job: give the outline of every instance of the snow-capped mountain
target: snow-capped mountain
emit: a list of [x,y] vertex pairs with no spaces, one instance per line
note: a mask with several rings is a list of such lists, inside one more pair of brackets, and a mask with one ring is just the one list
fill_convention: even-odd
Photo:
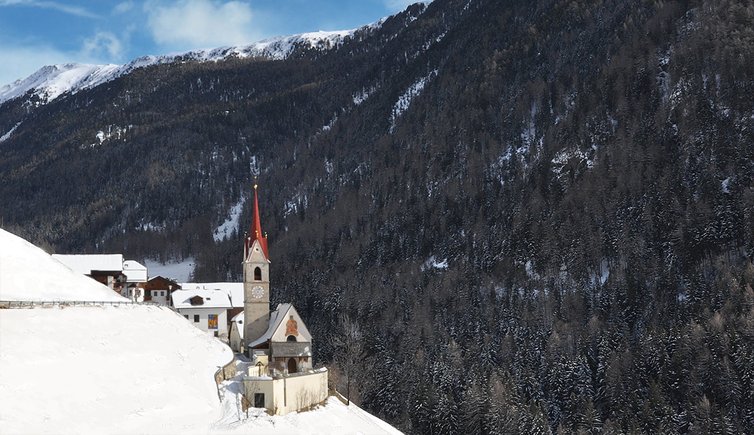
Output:
[[95,87],[129,73],[136,69],[161,64],[192,61],[203,62],[214,62],[234,58],[261,58],[271,60],[281,60],[290,56],[296,49],[305,50],[328,50],[339,46],[346,39],[359,30],[366,30],[378,27],[381,21],[356,29],[332,31],[319,31],[265,39],[246,46],[236,46],[197,50],[177,54],[139,57],[124,65],[109,64],[101,65],[71,63],[45,66],[28,77],[0,87],[0,104],[27,94],[32,91],[34,96],[38,97],[36,104],[45,104],[55,99],[66,92],[75,93],[81,90]]
[[65,64],[44,66],[28,77],[3,86],[0,90],[0,102],[4,102],[24,95],[31,90],[35,90],[35,94],[44,102],[50,101],[67,91],[74,89],[85,89],[113,78],[113,73],[119,69],[119,65],[97,65],[69,63]]

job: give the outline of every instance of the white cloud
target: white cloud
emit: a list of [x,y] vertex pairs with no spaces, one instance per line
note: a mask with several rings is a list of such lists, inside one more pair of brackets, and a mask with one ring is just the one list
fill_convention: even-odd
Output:
[[119,59],[122,57],[123,51],[123,45],[119,39],[113,34],[109,32],[98,32],[93,36],[85,40],[82,47],[81,52],[82,57],[86,59],[98,58]]
[[45,65],[70,61],[69,55],[65,53],[46,46],[28,46],[24,47],[14,46],[12,47],[0,46],[0,56],[3,60],[0,64],[0,86],[11,83],[16,80],[24,78],[28,76],[40,68]]
[[82,7],[68,5],[64,3],[52,1],[28,0],[0,0],[0,6],[25,6],[57,10],[69,14],[84,17],[93,18],[97,18],[99,16]]
[[148,26],[155,42],[169,49],[177,50],[213,47],[227,45],[236,45],[252,42],[258,39],[258,35],[251,25],[252,19],[252,13],[250,5],[246,2],[236,1],[222,2],[206,0],[181,0],[170,5],[163,5],[151,2],[144,5],[148,16]]
[[128,12],[132,10],[134,6],[134,2],[129,0],[120,3],[116,5],[113,11],[116,14],[120,14]]
[[0,87],[13,82],[27,77],[44,66],[56,64],[75,63],[105,64],[121,61],[124,53],[123,43],[114,35],[108,32],[99,32],[86,39],[78,51],[70,51],[60,50],[47,45],[31,44],[16,44],[8,45],[0,43],[0,69]]

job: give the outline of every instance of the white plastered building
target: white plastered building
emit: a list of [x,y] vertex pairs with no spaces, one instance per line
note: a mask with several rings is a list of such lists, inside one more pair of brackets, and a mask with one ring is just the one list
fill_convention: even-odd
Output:
[[211,335],[218,337],[226,337],[228,332],[227,325],[227,311],[230,307],[230,301],[226,293],[220,290],[182,290],[174,290],[171,296],[173,305],[176,310],[195,326]]

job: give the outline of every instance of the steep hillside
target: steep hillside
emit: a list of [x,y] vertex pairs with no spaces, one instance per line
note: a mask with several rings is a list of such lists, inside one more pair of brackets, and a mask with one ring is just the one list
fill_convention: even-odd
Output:
[[436,0],[427,6],[415,5],[376,26],[354,33],[335,48],[298,50],[284,60],[248,59],[155,65],[38,107],[19,98],[0,105],[0,132],[14,131],[0,144],[0,200],[4,224],[62,251],[122,250],[131,257],[197,258],[196,280],[238,279],[242,233],[218,238],[215,230],[229,222],[249,223],[248,195],[253,176],[259,175],[264,227],[269,230],[274,302],[294,301],[318,339],[318,359],[328,361],[336,355],[334,337],[355,327],[364,336],[355,388],[359,403],[412,433],[603,431],[684,432],[699,430],[741,432],[754,425],[754,351],[751,332],[754,274],[754,105],[754,7],[750,1],[548,1]]

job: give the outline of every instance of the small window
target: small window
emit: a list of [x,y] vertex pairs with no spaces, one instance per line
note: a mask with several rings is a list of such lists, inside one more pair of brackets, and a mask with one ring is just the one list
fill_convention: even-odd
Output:
[[259,281],[263,280],[262,279],[262,272],[260,267],[256,267],[254,270],[254,280]]
[[294,335],[290,335],[287,337],[287,341],[290,342],[296,342],[297,340],[295,336]]
[[201,316],[197,315],[192,316],[194,317],[194,323],[199,323],[200,319],[200,317]]
[[184,316],[188,321],[189,317],[188,315],[184,315]]

